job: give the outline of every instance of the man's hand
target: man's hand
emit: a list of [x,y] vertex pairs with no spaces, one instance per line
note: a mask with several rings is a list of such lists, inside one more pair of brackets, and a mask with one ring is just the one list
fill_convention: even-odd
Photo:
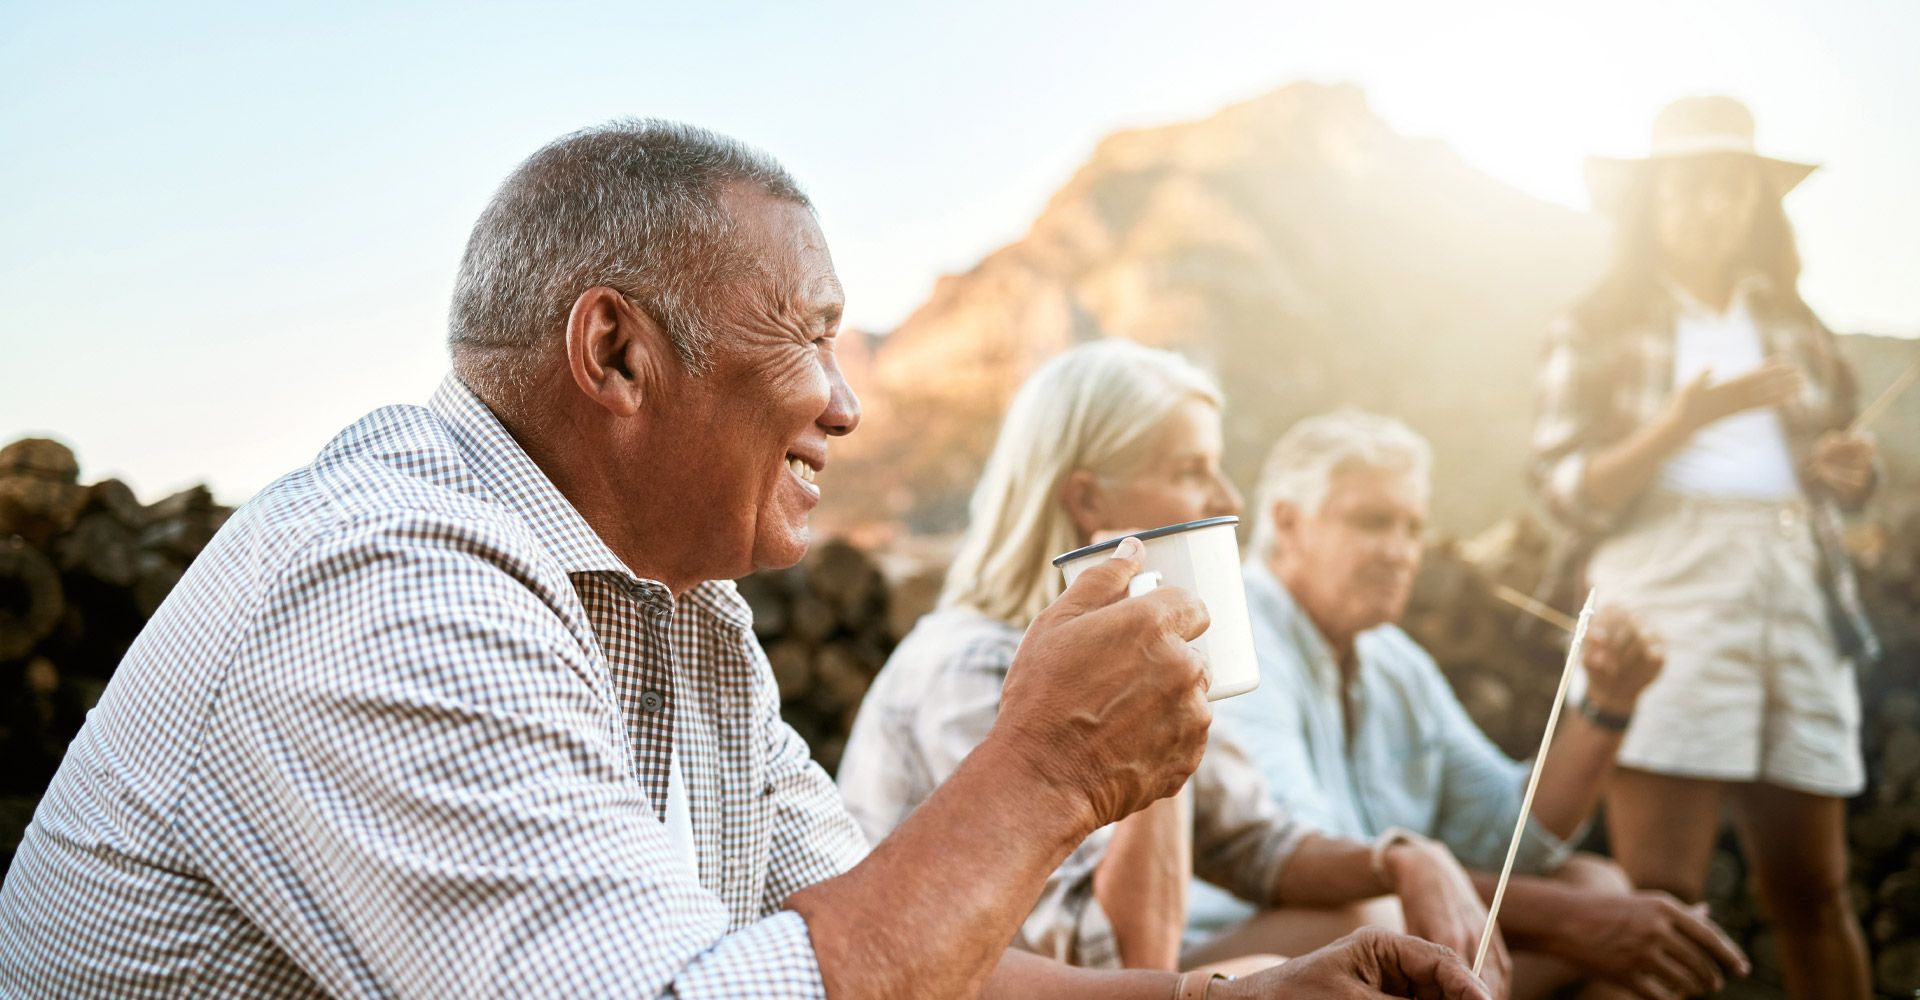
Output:
[[1814,478],[1829,490],[1842,504],[1851,507],[1863,501],[1873,484],[1875,447],[1870,439],[1862,435],[1835,430],[1827,432],[1818,438],[1809,457],[1809,468]]
[[1795,397],[1801,390],[1804,377],[1796,365],[1783,357],[1771,357],[1758,368],[1724,382],[1714,382],[1712,369],[1704,370],[1674,393],[1669,404],[1669,413],[1689,435],[1723,418],[1751,410],[1780,405]]
[[1138,598],[1124,599],[1130,579],[1142,570],[1142,545],[1127,538],[1106,563],[1090,568],[1037,618],[1022,641],[1004,687],[997,722],[988,737],[1050,785],[1090,807],[1093,828],[1117,821],[1154,801],[1177,792],[1201,759],[1211,718],[1203,659],[1185,643],[1203,633],[1209,622],[1204,604],[1186,592],[1166,585]]
[[1598,610],[1590,624],[1582,660],[1588,679],[1588,698],[1603,710],[1622,715],[1630,715],[1640,694],[1657,676],[1664,664],[1664,644],[1656,637],[1641,630],[1630,614],[1620,609],[1611,607]]
[[[1408,933],[1435,943],[1466,957],[1476,954],[1489,914],[1466,871],[1441,842],[1423,839],[1395,844],[1388,852],[1384,862],[1393,879],[1393,889],[1399,898]],[[1511,976],[1511,960],[1499,931],[1496,927],[1481,973],[1497,996],[1505,996]]]
[[1626,895],[1589,893],[1578,908],[1570,909],[1554,951],[1597,977],[1626,988],[1649,1000],[1675,1000],[1720,991],[1728,974],[1744,977],[1751,970],[1746,956],[1707,915],[1705,904],[1686,906],[1663,892],[1641,891]]
[[1474,977],[1457,953],[1434,943],[1373,928],[1365,928],[1319,950],[1276,967],[1240,979],[1214,983],[1209,995],[1212,1000],[1368,1000],[1385,997],[1426,998],[1433,1000],[1492,1000],[1496,995]]

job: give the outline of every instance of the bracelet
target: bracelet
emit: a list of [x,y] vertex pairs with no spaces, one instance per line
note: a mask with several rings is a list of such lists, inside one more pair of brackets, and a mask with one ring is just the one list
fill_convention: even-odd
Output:
[[1620,714],[1607,711],[1594,704],[1589,697],[1583,696],[1578,704],[1577,709],[1581,716],[1599,728],[1616,733],[1624,733],[1632,721],[1632,713]]
[[1218,972],[1196,970],[1183,973],[1176,982],[1174,1000],[1206,1000],[1213,981],[1230,978]]
[[1397,879],[1391,877],[1386,867],[1386,854],[1393,846],[1403,843],[1418,843],[1422,838],[1412,831],[1399,827],[1392,827],[1385,831],[1375,839],[1370,849],[1370,867],[1376,881],[1390,892],[1397,891]]

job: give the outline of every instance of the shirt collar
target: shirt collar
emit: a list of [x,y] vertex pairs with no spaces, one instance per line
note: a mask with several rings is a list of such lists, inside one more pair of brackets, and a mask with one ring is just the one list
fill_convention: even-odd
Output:
[[1316,685],[1327,692],[1339,691],[1341,671],[1329,644],[1286,587],[1272,572],[1264,559],[1257,556],[1248,561],[1244,575],[1249,600],[1259,607],[1301,654],[1308,663]]
[[[637,576],[606,544],[481,400],[454,373],[448,373],[427,406],[445,424],[479,481],[526,522],[537,541],[553,555],[567,574],[606,573],[617,575],[642,601],[672,614],[676,601],[665,584]],[[701,582],[682,595],[682,601],[739,630],[752,626],[752,612],[731,580]]]
[[613,572],[634,580],[639,579],[612,551],[480,399],[453,373],[446,375],[427,406],[445,424],[476,476],[499,500],[523,518],[538,542],[554,556],[566,573]]

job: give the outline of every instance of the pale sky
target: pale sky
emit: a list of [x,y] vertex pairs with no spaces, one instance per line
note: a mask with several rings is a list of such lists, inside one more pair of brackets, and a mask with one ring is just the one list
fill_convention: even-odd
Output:
[[851,323],[888,330],[924,298],[934,281],[1016,237],[1108,131],[1190,119],[1296,79],[1356,82],[1396,130],[1445,140],[1480,169],[1540,196],[1584,210],[1583,156],[1640,153],[1653,112],[1679,94],[1730,92],[1755,109],[1763,150],[1827,164],[1788,201],[1807,262],[1803,293],[1836,329],[1920,336],[1920,130],[1912,110],[1920,93],[1920,5],[1907,0],[1554,3],[1420,2],[977,3],[926,8],[900,3],[535,4],[55,4],[0,1],[0,440],[50,432],[78,450],[86,479],[122,475],[147,499],[200,480],[233,503],[311,457],[334,432],[376,405],[424,400],[442,372],[445,306],[468,227],[499,180],[538,145],[580,126],[627,114],[680,118],[731,133],[778,155],[813,194],[848,294]]

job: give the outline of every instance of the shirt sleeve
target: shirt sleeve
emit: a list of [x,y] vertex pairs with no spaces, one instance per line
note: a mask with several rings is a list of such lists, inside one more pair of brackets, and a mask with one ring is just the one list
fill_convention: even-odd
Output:
[[1551,514],[1583,531],[1600,532],[1611,526],[1612,518],[1588,504],[1582,491],[1586,467],[1606,405],[1607,377],[1590,339],[1571,317],[1561,317],[1549,329],[1547,350],[1536,385],[1536,417],[1532,435],[1529,477]]
[[[1434,733],[1442,758],[1441,794],[1432,833],[1470,869],[1498,872],[1504,862],[1524,793],[1530,766],[1507,757],[1473,722],[1429,656],[1403,636],[1402,654],[1418,657],[1426,704],[1435,719]],[[1557,837],[1534,818],[1528,816],[1514,868],[1517,874],[1540,875],[1555,872],[1573,851],[1572,844]]]
[[1285,678],[1304,674],[1306,667],[1293,658],[1291,644],[1262,634],[1260,648],[1262,684],[1251,692],[1216,703],[1209,753],[1215,733],[1228,738],[1257,772],[1261,788],[1296,820],[1318,829],[1335,829],[1339,826],[1329,798],[1312,766],[1313,754],[1309,745],[1302,703],[1305,695],[1286,686]]
[[1312,829],[1294,817],[1269,794],[1265,778],[1230,733],[1217,726],[1210,732],[1207,751],[1194,775],[1194,871],[1200,878],[1227,889],[1244,900],[1265,906],[1283,902],[1276,891],[1280,872]]
[[[974,748],[984,741],[997,718],[1000,696],[1017,644],[992,639],[970,643],[937,673],[915,712],[913,733],[935,785],[945,782]],[[1093,892],[1093,875],[1113,838],[1111,825],[1095,831],[1069,854],[1065,862],[1050,874],[1014,941],[1016,946],[1076,966],[1090,968],[1119,968],[1120,962],[1112,925]]]
[[569,584],[551,567],[515,553],[520,542],[488,524],[410,511],[349,524],[308,545],[280,579],[270,582],[208,726],[203,762],[187,780],[178,822],[205,874],[330,994],[342,996],[460,996],[819,997],[825,994],[804,919],[786,911],[729,932],[728,910],[679,861],[625,757],[616,710],[584,621],[568,619],[561,596]]
[[765,792],[773,801],[773,830],[764,908],[769,911],[782,907],[787,897],[805,887],[844,873],[863,860],[868,850],[867,839],[849,813],[830,777],[811,755],[809,746],[779,715],[777,687],[761,654],[755,653],[762,665],[763,720],[768,750],[768,783]]

